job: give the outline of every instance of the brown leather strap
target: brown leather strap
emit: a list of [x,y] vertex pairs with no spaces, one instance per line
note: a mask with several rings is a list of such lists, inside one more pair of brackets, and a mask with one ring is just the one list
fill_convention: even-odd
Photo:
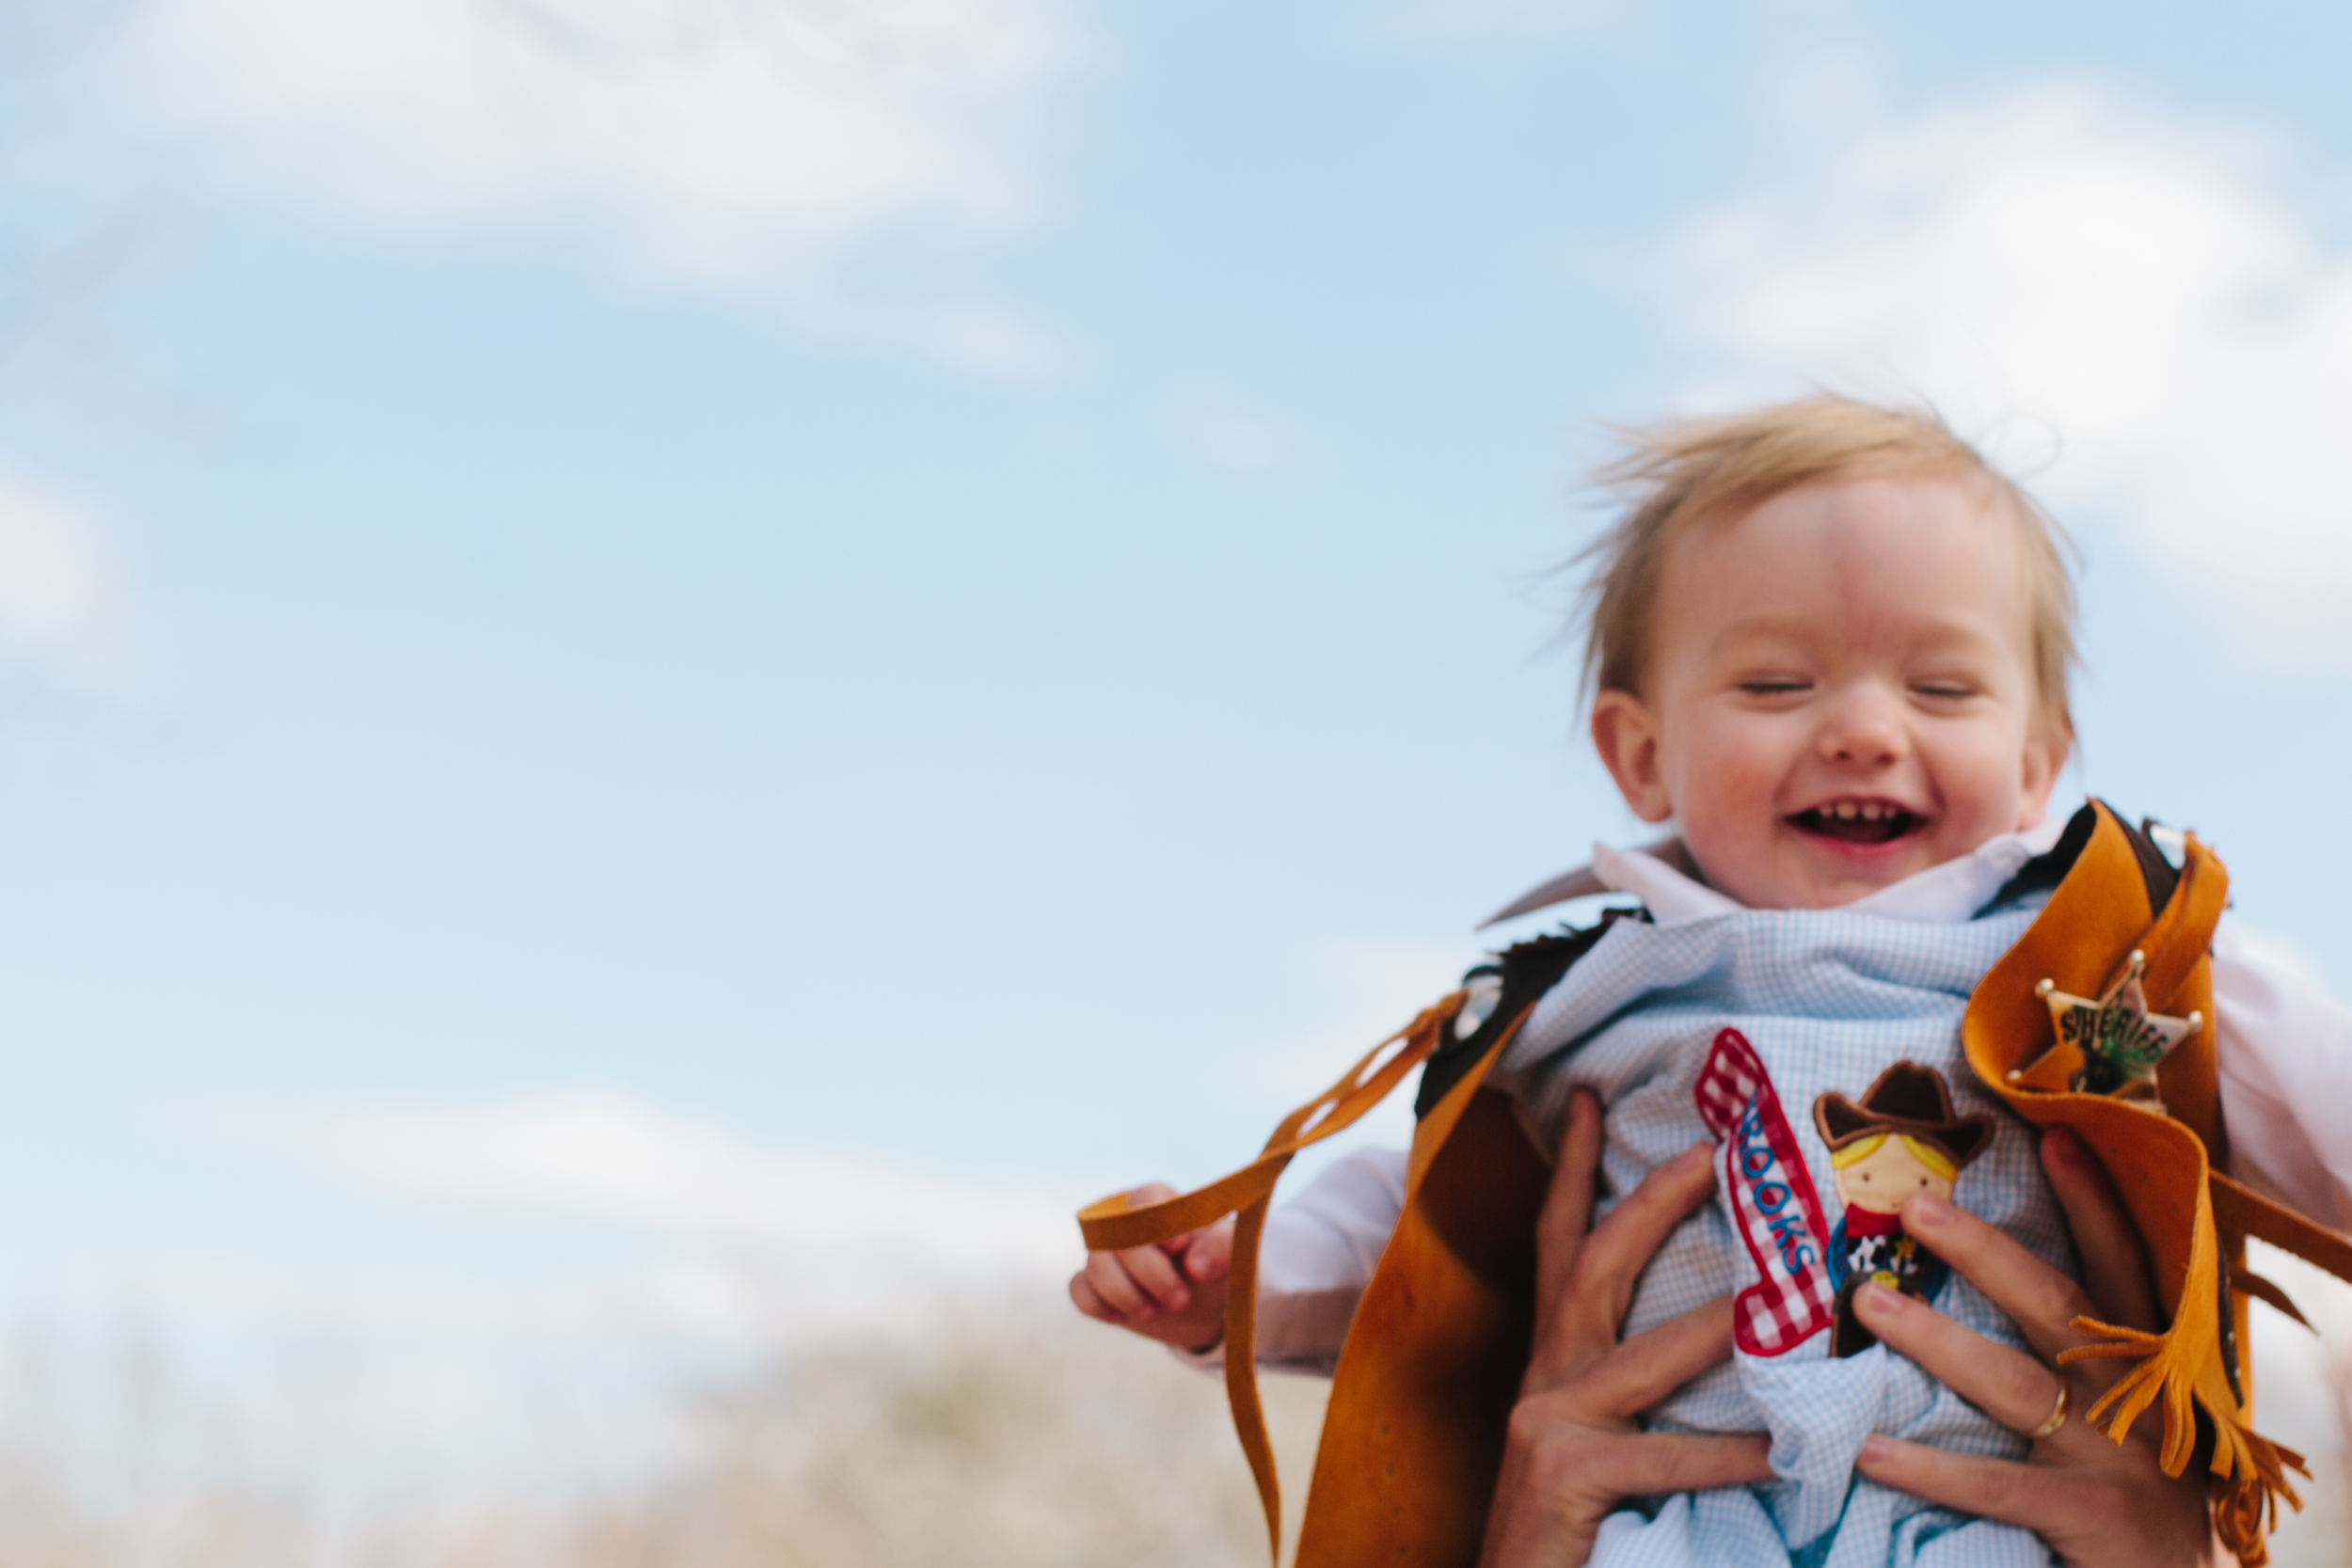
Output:
[[1417,1017],[1412,1023],[1375,1047],[1332,1086],[1282,1119],[1255,1163],[1189,1194],[1135,1209],[1125,1194],[1114,1195],[1080,1212],[1081,1229],[1089,1251],[1110,1251],[1161,1244],[1238,1211],[1228,1284],[1225,1350],[1225,1379],[1236,1431],[1260,1493],[1275,1560],[1279,1562],[1280,1490],[1255,1376],[1255,1316],[1259,1245],[1276,1182],[1295,1153],[1351,1126],[1377,1104],[1442,1042],[1468,992],[1457,990]]
[[1478,1558],[1514,1406],[1528,1365],[1535,1302],[1535,1226],[1551,1174],[1508,1095],[1485,1084],[1519,1024],[1518,1021],[1427,1111],[1416,1131],[1403,1212],[1354,1313],[1335,1375],[1299,1532],[1295,1568],[1470,1568]]
[[1262,1501],[1273,1560],[1279,1568],[1280,1500],[1279,1477],[1257,1383],[1254,1324],[1260,1244],[1271,1200],[1271,1190],[1242,1212],[1236,1225],[1228,1289],[1224,1376],[1232,1420]]
[[2264,1301],[2296,1323],[2316,1333],[2316,1329],[2282,1289],[2271,1280],[2242,1268],[2233,1268],[2229,1276],[2231,1288],[2243,1294]]
[[2291,1209],[2275,1202],[2217,1171],[2210,1175],[2215,1217],[2223,1228],[2259,1239],[2300,1258],[2344,1280],[2352,1281],[2352,1239],[2318,1225]]
[[[1168,1242],[1247,1207],[1270,1194],[1281,1171],[1297,1152],[1355,1124],[1434,1052],[1467,993],[1456,991],[1418,1016],[1410,1025],[1380,1042],[1330,1087],[1283,1119],[1254,1163],[1186,1195],[1135,1208],[1126,1194],[1115,1194],[1082,1210],[1077,1217],[1089,1251],[1117,1251]],[[1404,1049],[1388,1054],[1401,1041]]]
[[2146,958],[2146,993],[2152,1009],[2166,1010],[2211,945],[2212,933],[2227,905],[2228,879],[2215,855],[2201,843],[2193,841],[2186,853],[2173,895],[2137,943]]
[[2210,952],[2213,931],[2227,904],[2228,875],[2216,855],[2191,834],[2174,894],[2137,943],[2146,956],[2146,995],[2153,1011],[2175,1014],[2201,1011],[2201,1026],[2158,1067],[2158,1081],[2166,1111],[2198,1134],[2211,1162],[2220,1164],[2229,1157],[2219,1097],[2217,1019],[2211,998]]

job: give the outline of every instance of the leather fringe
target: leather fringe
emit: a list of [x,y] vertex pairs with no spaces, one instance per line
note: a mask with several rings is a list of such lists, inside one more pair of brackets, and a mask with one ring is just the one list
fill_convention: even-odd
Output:
[[2265,1536],[2281,1519],[2280,1498],[2299,1512],[2301,1499],[2284,1475],[2290,1467],[2309,1481],[2312,1475],[2302,1454],[2257,1435],[2229,1418],[2214,1415],[2217,1441],[2210,1485],[2217,1533],[2245,1568],[2262,1568],[2268,1560]]
[[2085,1421],[2121,1446],[2136,1420],[2161,1398],[2166,1421],[2159,1465],[2169,1477],[2182,1474],[2193,1450],[2198,1428],[2195,1412],[2201,1411],[2216,1436],[2209,1482],[2217,1534],[2245,1568],[2262,1568],[2268,1560],[2265,1537],[2281,1517],[2280,1501],[2299,1512],[2302,1500],[2285,1477],[2289,1468],[2312,1479],[2303,1455],[2257,1434],[2198,1390],[2196,1384],[2211,1354],[2211,1344],[2182,1323],[2161,1336],[2081,1317],[2071,1325],[2098,1341],[2061,1352],[2057,1358],[2061,1365],[2088,1359],[2136,1358],[2140,1362],[2085,1412]]

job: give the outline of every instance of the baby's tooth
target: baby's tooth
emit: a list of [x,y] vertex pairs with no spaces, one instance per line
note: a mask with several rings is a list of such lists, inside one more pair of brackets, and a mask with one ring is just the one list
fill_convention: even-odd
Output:
[[1856,815],[1856,809],[1854,803],[1851,801],[1841,801],[1836,803],[1834,809],[1836,816],[1841,819],[1852,819]]
[[1859,809],[1859,815],[1864,821],[1877,821],[1881,815],[1880,808],[1875,802],[1862,804]]

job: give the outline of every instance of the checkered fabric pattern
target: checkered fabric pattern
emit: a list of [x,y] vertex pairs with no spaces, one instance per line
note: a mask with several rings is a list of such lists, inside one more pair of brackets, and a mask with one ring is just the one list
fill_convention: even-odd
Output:
[[1735,1339],[1741,1352],[1771,1357],[1791,1349],[1832,1323],[1836,1300],[1825,1250],[1829,1234],[1819,1200],[1776,1094],[1754,1048],[1736,1029],[1718,1033],[1693,1090],[1701,1119],[1721,1144],[1717,1164],[1719,1190],[1727,1195],[1737,1226],[1761,1280],[1740,1291],[1735,1303]]
[[[1857,1099],[1888,1065],[1908,1058],[1943,1073],[1958,1114],[1989,1114],[1997,1130],[1985,1153],[1960,1174],[1953,1198],[2058,1267],[2072,1267],[2063,1224],[2040,1172],[2029,1129],[1978,1085],[1959,1049],[1959,1024],[1974,985],[2030,925],[2032,911],[2012,911],[1948,926],[1837,911],[1741,911],[1663,926],[1622,921],[1536,1005],[1497,1072],[1544,1139],[1557,1141],[1571,1091],[1591,1086],[1607,1105],[1603,1166],[1610,1192],[1619,1196],[1700,1140],[1724,1147],[1723,1190],[1672,1235],[1640,1280],[1623,1332],[1634,1336],[1724,1294],[1772,1288],[1783,1234],[1744,1224],[1740,1123],[1724,1135],[1722,1105],[1769,1086],[1786,1136],[1776,1161],[1807,1175],[1828,1224],[1836,1221],[1834,1171],[1810,1113],[1819,1095],[1835,1090]],[[1645,1415],[1652,1429],[1770,1433],[1774,1484],[1671,1497],[1612,1517],[1591,1561],[1605,1568],[1673,1564],[1788,1563],[1793,1568],[2042,1568],[2050,1556],[2030,1532],[1944,1512],[1853,1475],[1854,1458],[1874,1431],[1955,1451],[2022,1459],[2027,1444],[1883,1346],[1833,1360],[1825,1323],[1798,1311],[1783,1335],[1767,1323],[1731,1358]],[[1935,1299],[1938,1310],[1998,1343],[2023,1345],[2013,1324],[1956,1273]],[[1714,1043],[1729,1029],[1749,1048],[1717,1059]],[[1778,1216],[1784,1202],[1745,1195]]]

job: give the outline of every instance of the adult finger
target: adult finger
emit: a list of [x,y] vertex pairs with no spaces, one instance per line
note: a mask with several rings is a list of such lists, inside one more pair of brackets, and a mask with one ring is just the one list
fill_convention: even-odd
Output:
[[1631,1434],[1541,1418],[1532,1402],[1522,1402],[1512,1417],[1509,1438],[1479,1561],[1483,1568],[1563,1568],[1586,1561],[1597,1525],[1629,1495],[1662,1495],[1770,1481],[1769,1440],[1759,1435]]
[[2076,1282],[2038,1258],[2013,1239],[1940,1197],[1923,1193],[1907,1200],[1900,1212],[1906,1234],[1926,1245],[1967,1279],[2018,1325],[2035,1353],[2052,1361],[2059,1351],[2082,1342],[2082,1336],[2070,1327],[2074,1317],[2094,1314],[2098,1308]]
[[2052,1415],[2062,1385],[2057,1371],[2042,1361],[1989,1340],[1920,1302],[1874,1283],[1858,1290],[1853,1302],[1859,1317],[1878,1338],[2006,1427],[2030,1433]]
[[1734,1348],[1732,1298],[1724,1295],[1622,1342],[1569,1386],[1549,1397],[1575,1402],[1586,1417],[1625,1419],[1655,1404],[1705,1371],[1728,1360]]
[[2063,1210],[2083,1264],[2083,1283],[2104,1321],[2155,1333],[2163,1326],[2146,1248],[2108,1174],[2085,1143],[2073,1131],[2058,1127],[2043,1133],[2039,1149],[2042,1164]]
[[1579,1089],[1570,1097],[1565,1127],[1539,1218],[1537,1231],[1537,1303],[1546,1305],[1558,1301],[1564,1295],[1590,1225],[1596,1178],[1602,1143],[1602,1119],[1599,1100],[1591,1090]]
[[[1706,1146],[1699,1146],[1651,1174],[1581,1242],[1565,1276],[1540,1298],[1536,1332],[1521,1392],[1535,1393],[1569,1381],[1613,1348],[1637,1278],[1672,1229],[1713,1188]],[[1547,1239],[1542,1251],[1555,1251],[1565,1243],[1557,1232]],[[1594,1111],[1597,1159],[1597,1104]]]
[[1618,1497],[1664,1495],[1766,1482],[1775,1479],[1769,1459],[1771,1441],[1764,1435],[1719,1435],[1682,1433],[1653,1433],[1612,1436],[1595,1445],[1589,1479]]
[[1522,1393],[1537,1392],[1567,1379],[1607,1347],[1607,1338],[1595,1343],[1579,1307],[1576,1266],[1586,1242],[1602,1139],[1600,1104],[1597,1096],[1585,1089],[1570,1095],[1565,1126],[1536,1227],[1536,1317],[1529,1363],[1522,1379]]
[[1581,1251],[1569,1291],[1581,1307],[1600,1317],[1595,1325],[1613,1338],[1629,1304],[1634,1283],[1670,1234],[1714,1190],[1713,1145],[1701,1143],[1650,1174],[1596,1227]]
[[1855,1465],[1868,1479],[1959,1512],[2017,1525],[2044,1536],[2094,1534],[2105,1521],[2120,1528],[2128,1523],[2129,1495],[2114,1481],[2071,1470],[1945,1451],[1882,1435],[1867,1438]]

